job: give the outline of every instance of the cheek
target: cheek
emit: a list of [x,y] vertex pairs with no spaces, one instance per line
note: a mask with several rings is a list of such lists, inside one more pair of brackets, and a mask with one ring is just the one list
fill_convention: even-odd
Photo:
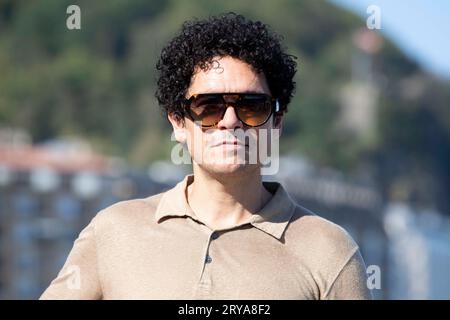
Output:
[[262,126],[258,128],[257,133],[258,149],[264,149],[268,152],[271,148],[271,141],[276,135],[276,129],[273,128],[273,118],[271,117],[267,123]]
[[194,130],[196,130],[191,122],[192,121],[186,120],[185,132],[186,138],[186,142],[188,149],[189,150],[191,154],[195,144],[195,138],[194,140],[195,134]]
[[273,130],[273,118],[271,117],[264,125],[257,128],[257,132],[258,140],[265,137],[270,137],[271,131],[272,128]]
[[207,148],[208,144],[208,136],[202,128],[198,126],[191,122],[186,125],[187,142],[187,146],[191,157],[198,160],[204,153]]

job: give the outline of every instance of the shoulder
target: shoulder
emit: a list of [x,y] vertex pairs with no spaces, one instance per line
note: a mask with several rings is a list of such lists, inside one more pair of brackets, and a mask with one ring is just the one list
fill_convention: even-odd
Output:
[[106,228],[117,227],[126,228],[127,226],[140,225],[146,225],[154,223],[154,218],[156,210],[161,199],[165,192],[162,192],[145,198],[140,198],[121,201],[113,204],[103,209],[97,213],[93,220],[95,225],[95,229],[100,231],[100,232]]
[[320,216],[297,204],[294,214],[286,231],[286,241],[289,241],[294,247],[302,252],[308,252],[311,257],[316,261],[323,261],[324,263],[332,261],[336,263],[342,262],[348,259],[358,250],[358,246],[354,240],[350,235],[343,227]]
[[[359,251],[359,247],[347,231],[342,227],[337,224],[315,214],[301,206],[297,205],[295,212],[287,229],[286,228],[285,241],[286,247],[295,259],[297,265],[312,276],[320,292],[324,293],[328,292],[335,280],[345,267]],[[364,263],[360,260],[360,267]]]

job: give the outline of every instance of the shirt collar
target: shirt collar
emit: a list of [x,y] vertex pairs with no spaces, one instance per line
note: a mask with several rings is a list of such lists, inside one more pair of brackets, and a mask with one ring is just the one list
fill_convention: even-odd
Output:
[[[271,235],[280,240],[294,212],[296,205],[285,189],[280,183],[263,181],[263,185],[273,194],[272,198],[266,204],[259,212],[253,214],[250,223],[255,227]],[[195,214],[189,205],[187,201],[185,192],[188,185],[193,182],[194,174],[189,174],[174,187],[163,194],[155,213],[155,219],[158,224],[163,217],[178,217],[189,216],[195,220],[199,221]]]

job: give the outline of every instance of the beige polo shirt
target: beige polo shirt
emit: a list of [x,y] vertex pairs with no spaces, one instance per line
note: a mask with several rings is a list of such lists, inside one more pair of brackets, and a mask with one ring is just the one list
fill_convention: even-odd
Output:
[[186,198],[186,188],[194,179],[194,175],[188,175],[171,190],[150,197],[119,202],[99,212],[78,237],[61,271],[42,295],[40,299],[371,299],[371,292],[367,289],[365,265],[356,244],[344,229],[312,213],[293,201],[281,184],[274,182],[264,182],[264,187],[274,195],[261,210],[253,215],[251,222],[220,230],[212,230],[200,221],[190,207]]

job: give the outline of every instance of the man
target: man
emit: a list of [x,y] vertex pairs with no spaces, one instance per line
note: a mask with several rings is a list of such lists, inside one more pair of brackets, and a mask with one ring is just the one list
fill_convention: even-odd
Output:
[[[231,13],[201,21],[196,20],[185,23],[180,33],[163,50],[157,66],[160,73],[156,95],[172,126],[177,140],[187,145],[193,164],[193,172],[169,191],[145,198],[120,202],[101,211],[81,233],[60,273],[40,298],[47,299],[368,299],[372,297],[366,285],[365,267],[357,245],[342,228],[314,214],[293,201],[280,183],[261,181],[262,157],[250,162],[250,141],[261,142],[264,132],[282,129],[283,118],[295,86],[293,79],[297,66],[292,57],[283,51],[279,38],[260,22],[250,21],[239,15]],[[243,138],[236,132],[251,132]],[[256,146],[270,148],[270,143]]]

